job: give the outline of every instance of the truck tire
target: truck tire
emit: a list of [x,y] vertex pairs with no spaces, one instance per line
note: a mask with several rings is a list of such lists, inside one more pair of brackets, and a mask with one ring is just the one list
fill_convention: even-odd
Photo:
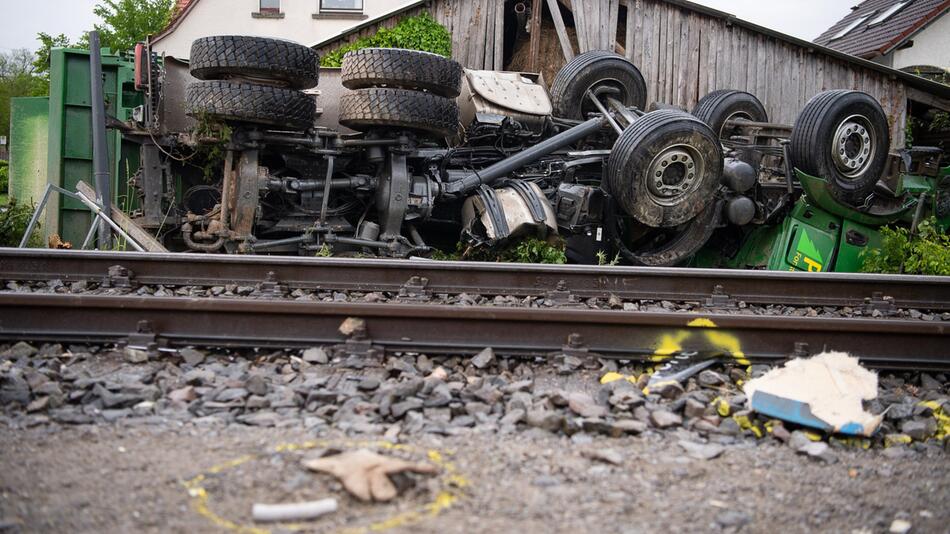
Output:
[[191,48],[190,67],[192,76],[201,80],[224,80],[235,78],[257,79],[263,83],[275,82],[291,89],[303,90],[314,87],[318,84],[320,56],[313,50],[303,45],[288,41],[250,36],[215,36],[200,38],[194,41]]
[[454,98],[460,95],[463,67],[457,62],[434,53],[402,49],[366,48],[347,53],[343,58],[341,71],[342,83],[346,88],[353,89],[376,87],[393,87],[407,89],[423,90],[439,96]]
[[678,231],[657,247],[633,251],[622,249],[622,256],[636,266],[657,267],[674,267],[680,265],[699,251],[707,243],[718,226],[722,211],[723,202],[719,200],[711,203],[694,220],[686,224]]
[[383,127],[394,127],[433,133],[443,137],[449,137],[456,134],[459,128],[459,109],[455,100],[426,93],[403,89],[387,88],[368,88],[356,90],[344,95],[340,102],[340,124],[357,131],[365,131]]
[[563,67],[557,74],[551,87],[551,92],[555,116],[566,119],[583,120],[590,113],[597,112],[596,108],[585,95],[588,90],[604,89],[611,92],[613,97],[629,106],[645,109],[647,93],[646,84],[640,71],[635,65],[621,55],[605,51],[591,51],[577,56]]
[[860,206],[873,191],[887,164],[890,139],[888,120],[879,103],[868,94],[856,91],[837,90],[820,93],[808,102],[796,121],[792,134],[790,149],[791,163],[794,167],[807,174],[826,179],[832,194],[839,202]]
[[223,120],[268,125],[289,129],[306,130],[314,126],[316,108],[314,98],[299,91],[262,85],[221,81],[203,81],[190,84],[187,89],[188,114],[195,117],[206,116]]
[[732,133],[726,130],[726,123],[730,120],[740,118],[756,122],[768,122],[768,115],[762,103],[753,95],[746,92],[734,90],[719,90],[711,93],[702,98],[692,112],[694,116],[705,123],[724,140],[728,140]]
[[723,166],[722,148],[718,138],[707,125],[687,113],[673,110],[661,110],[644,115],[619,137],[610,155],[607,168],[607,185],[624,211],[639,222],[655,228],[669,228],[681,225],[697,217],[713,200],[715,191],[719,187]]

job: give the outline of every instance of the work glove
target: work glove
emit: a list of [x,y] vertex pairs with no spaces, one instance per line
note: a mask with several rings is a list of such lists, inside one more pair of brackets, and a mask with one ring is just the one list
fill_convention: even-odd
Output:
[[365,449],[360,449],[327,457],[302,461],[305,468],[315,471],[331,474],[340,480],[347,491],[360,500],[365,502],[374,501],[388,501],[397,496],[397,490],[388,475],[407,472],[423,474],[432,474],[437,472],[437,467],[423,463],[415,463],[395,458],[386,457]]

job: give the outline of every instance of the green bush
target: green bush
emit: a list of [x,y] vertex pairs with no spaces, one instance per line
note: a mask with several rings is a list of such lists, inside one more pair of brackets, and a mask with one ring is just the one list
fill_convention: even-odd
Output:
[[455,253],[448,253],[436,250],[431,256],[432,259],[443,261],[469,261],[515,263],[566,264],[565,243],[559,239],[554,244],[534,238],[527,238],[522,240],[509,243],[501,248],[479,247],[472,247],[459,241]]
[[920,223],[917,234],[912,238],[907,228],[882,228],[881,233],[883,240],[881,248],[869,251],[866,255],[862,271],[868,273],[876,273],[899,274],[903,265],[903,272],[907,274],[950,276],[950,237],[941,231],[934,217]]
[[9,171],[8,162],[0,159],[0,194],[8,193],[9,187]]
[[426,11],[417,16],[403,19],[393,28],[380,28],[377,33],[372,36],[360,38],[353,43],[345,45],[326,54],[321,60],[321,66],[328,67],[341,67],[343,56],[348,52],[359,49],[372,47],[383,48],[399,48],[424,51],[438,54],[450,58],[452,51],[451,36],[445,27],[440,24]]
[[[18,247],[20,242],[35,208],[33,205],[18,205],[16,201],[12,199],[4,206],[0,206],[0,247]],[[40,224],[38,223],[35,228],[33,234],[28,242],[28,246],[35,248],[43,247],[42,237],[39,231]]]

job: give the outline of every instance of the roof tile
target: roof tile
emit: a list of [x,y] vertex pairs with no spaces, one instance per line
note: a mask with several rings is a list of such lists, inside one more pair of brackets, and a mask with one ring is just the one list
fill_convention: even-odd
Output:
[[[923,24],[940,15],[950,7],[950,0],[910,0],[905,7],[882,23],[872,26],[867,25],[876,15],[905,0],[866,0],[856,7],[852,12],[821,35],[813,42],[850,54],[869,59],[885,53],[898,44]],[[865,18],[867,19],[841,38],[832,41],[832,37],[851,24]]]

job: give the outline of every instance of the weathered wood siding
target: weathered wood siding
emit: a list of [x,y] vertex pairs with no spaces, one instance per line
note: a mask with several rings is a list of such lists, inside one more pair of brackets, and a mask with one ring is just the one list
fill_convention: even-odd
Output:
[[[880,101],[891,122],[892,146],[903,146],[907,107],[907,89],[902,81],[795,44],[734,25],[728,21],[660,0],[573,0],[578,53],[596,49],[613,49],[617,40],[629,59],[639,66],[647,82],[649,102],[669,103],[692,109],[701,97],[716,89],[740,89],[754,94],[764,103],[772,121],[791,125],[808,100],[821,91],[832,89],[852,89],[865,91]],[[327,44],[319,50],[326,51],[373,33],[380,27],[391,27],[403,18],[428,10],[452,35],[453,57],[467,68],[503,70],[504,0],[433,0],[428,3]]]
[[452,37],[453,58],[469,68],[492,70],[503,70],[504,0],[433,0],[424,4],[332,41],[317,49],[318,53],[323,54],[364,37],[373,35],[381,28],[391,28],[404,18],[415,16],[425,11],[430,12],[437,21],[448,29]]
[[[792,124],[808,100],[819,92],[832,89],[851,89],[865,91],[880,101],[891,123],[892,146],[903,146],[907,104],[906,88],[900,80],[890,79],[884,74],[857,66],[800,46],[785,42],[661,0],[630,0],[624,42],[626,56],[640,68],[647,82],[648,101],[668,103],[692,109],[702,96],[719,89],[736,89],[751,92],[763,102],[773,122]],[[606,5],[611,0],[591,0]],[[588,0],[582,2],[587,10]]]
[[453,58],[468,68],[490,70],[503,70],[504,34],[504,0],[433,0],[430,9],[435,19],[448,29],[452,36]]

